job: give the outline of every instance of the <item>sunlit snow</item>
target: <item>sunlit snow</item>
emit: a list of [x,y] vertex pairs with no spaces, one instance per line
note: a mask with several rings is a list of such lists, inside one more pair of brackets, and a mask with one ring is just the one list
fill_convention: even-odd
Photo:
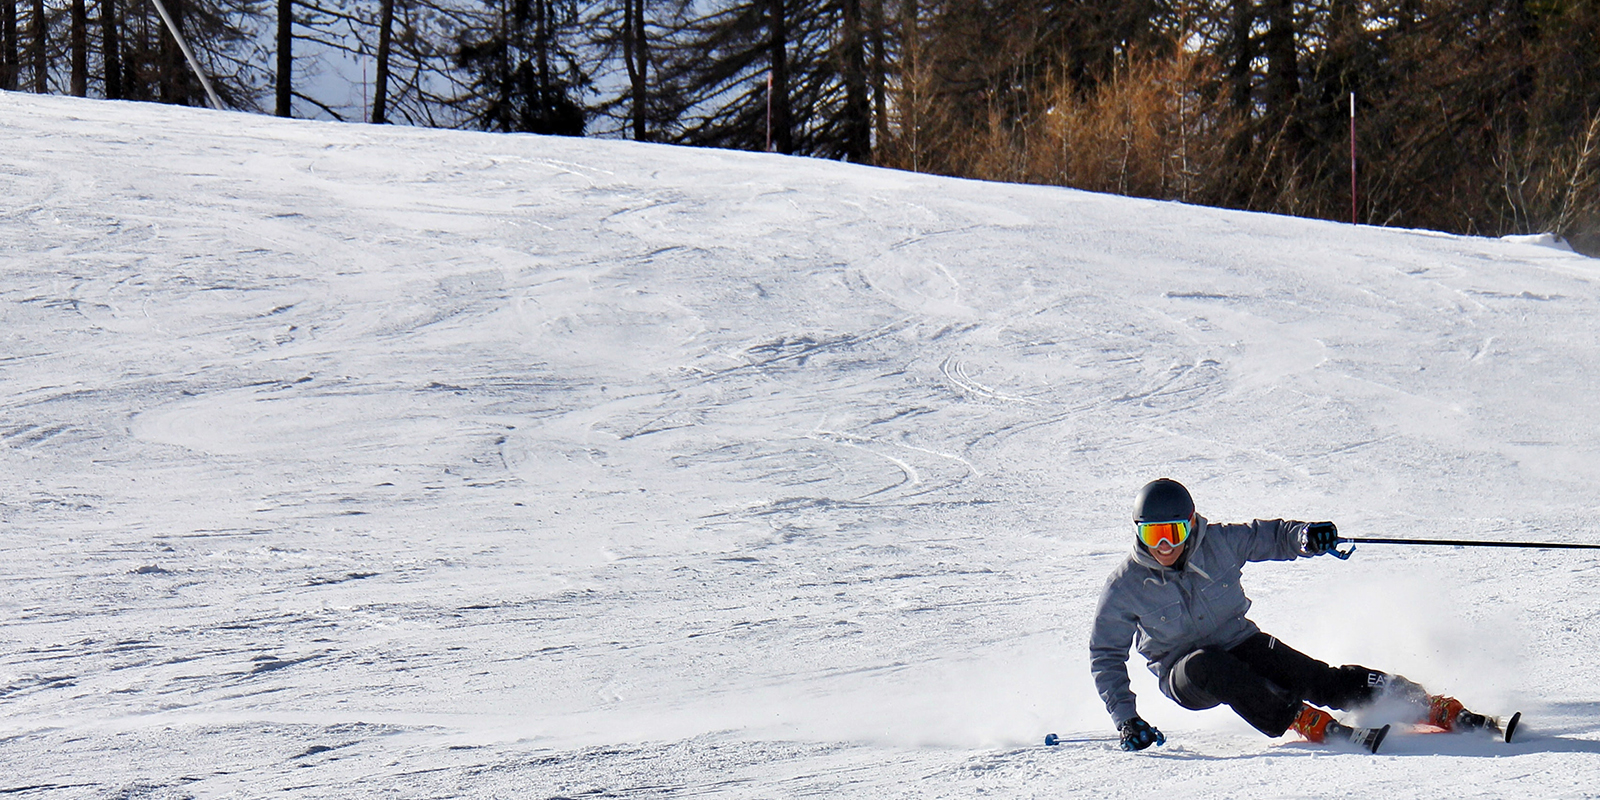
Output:
[[1155,476],[1184,480],[1211,520],[1333,519],[1347,535],[1600,542],[1600,265],[1547,239],[1495,240],[1343,225],[1023,186],[960,181],[804,159],[604,141],[400,129],[0,93],[0,543],[0,793],[24,797],[910,797],[1593,797],[1600,772],[1600,553],[1359,545],[1355,557],[1257,565],[1245,572],[1258,624],[1313,656],[1395,670],[1486,713],[1526,712],[1525,738],[1509,745],[1469,736],[1396,735],[1377,757],[1260,736],[1225,709],[1193,714],[1162,698],[1140,662],[1130,663],[1144,716],[1168,734],[1166,747],[1123,754],[1087,671],[1087,633],[1100,583],[1129,548],[1132,493]]

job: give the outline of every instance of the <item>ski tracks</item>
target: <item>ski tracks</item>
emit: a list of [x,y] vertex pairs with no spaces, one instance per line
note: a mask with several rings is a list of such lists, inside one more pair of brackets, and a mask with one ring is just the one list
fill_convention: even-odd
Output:
[[819,426],[807,435],[808,439],[826,442],[870,453],[892,464],[901,471],[903,479],[886,485],[855,498],[850,498],[851,502],[875,502],[887,495],[899,500],[949,489],[970,477],[982,477],[970,461],[958,455],[938,452],[927,448],[900,442],[893,442],[866,436],[847,434],[826,430]]
[[970,397],[1007,403],[1017,403],[1029,405],[1037,405],[1038,401],[1029,398],[1006,394],[983,384],[974,379],[968,374],[966,362],[957,356],[950,356],[941,361],[939,369],[945,379]]

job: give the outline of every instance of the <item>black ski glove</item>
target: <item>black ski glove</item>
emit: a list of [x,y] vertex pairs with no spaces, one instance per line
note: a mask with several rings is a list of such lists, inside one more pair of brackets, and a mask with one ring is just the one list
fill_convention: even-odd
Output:
[[1125,721],[1118,726],[1121,736],[1120,747],[1126,751],[1136,751],[1145,749],[1152,745],[1162,745],[1166,742],[1164,735],[1141,718],[1136,716]]
[[1310,556],[1315,556],[1337,551],[1333,550],[1338,542],[1337,529],[1333,522],[1325,522],[1309,523],[1302,534],[1302,549]]

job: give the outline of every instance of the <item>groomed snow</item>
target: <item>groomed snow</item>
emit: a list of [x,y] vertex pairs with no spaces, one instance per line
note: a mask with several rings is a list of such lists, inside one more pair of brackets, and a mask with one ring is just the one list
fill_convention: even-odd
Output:
[[1131,544],[1127,513],[1138,485],[1164,474],[1187,482],[1210,519],[1333,518],[1348,535],[1600,542],[1600,263],[1535,239],[1504,241],[1334,224],[1032,187],[959,181],[796,158],[623,143],[372,127],[0,93],[0,548],[0,793],[22,797],[974,797],[1597,797],[1600,774],[1600,553],[1361,545],[1353,559],[1255,565],[1245,572],[1257,622],[1289,643],[1327,660],[1393,669],[1488,713],[1523,709],[1527,736],[1511,746],[1466,736],[1396,736],[1378,757],[1263,738],[1225,710],[1187,713],[1160,696],[1140,662],[1130,664],[1144,714],[1170,741],[1142,754],[1121,753],[1087,670],[1086,638],[1099,585]]

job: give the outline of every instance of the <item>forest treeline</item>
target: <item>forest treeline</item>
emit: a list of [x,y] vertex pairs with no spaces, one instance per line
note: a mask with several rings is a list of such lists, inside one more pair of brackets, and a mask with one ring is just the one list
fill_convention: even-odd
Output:
[[[266,113],[497,131],[623,137],[646,141],[781,152],[964,177],[1047,184],[1241,209],[1477,234],[1557,232],[1590,252],[1600,248],[1600,0],[0,0],[0,89],[198,105],[207,98],[161,19],[161,6],[176,21],[226,107]],[[371,64],[355,113],[315,90],[338,77],[317,71],[331,53]]]

